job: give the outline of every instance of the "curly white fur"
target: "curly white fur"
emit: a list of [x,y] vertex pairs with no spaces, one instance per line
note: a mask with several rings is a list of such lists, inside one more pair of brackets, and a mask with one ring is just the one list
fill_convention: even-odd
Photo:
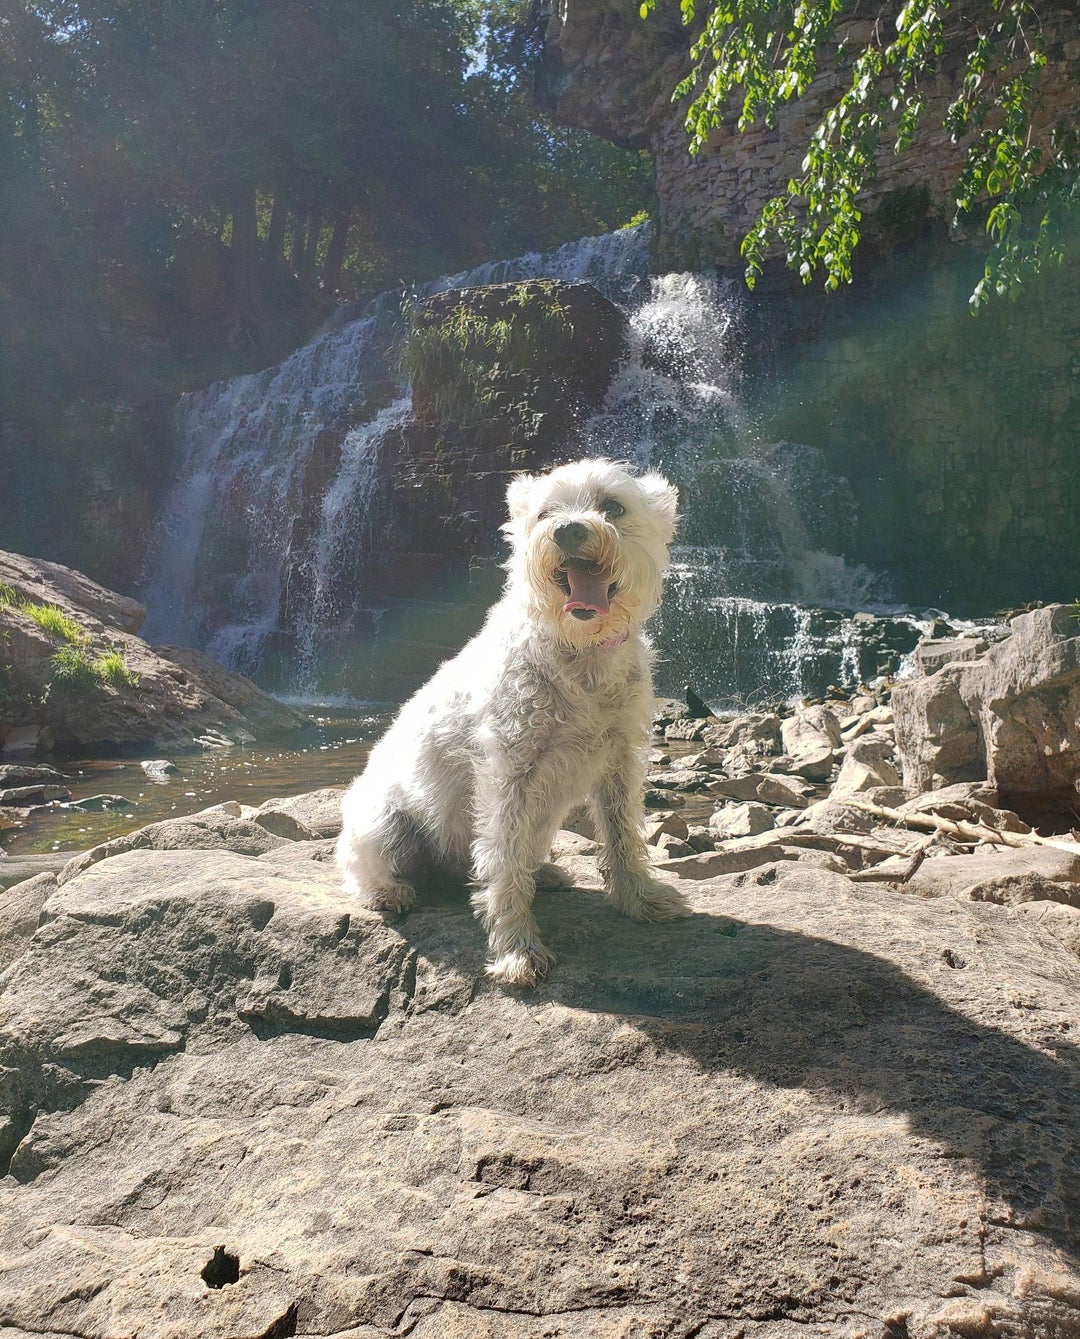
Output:
[[586,460],[558,468],[544,476],[518,476],[507,491],[511,519],[503,528],[513,546],[504,593],[475,637],[405,704],[343,800],[344,827],[336,850],[346,889],[385,914],[405,910],[414,903],[414,883],[435,871],[477,882],[472,902],[490,937],[489,975],[506,983],[533,984],[555,961],[541,939],[531,908],[537,880],[549,885],[560,873],[547,862],[555,833],[568,810],[588,798],[595,812],[607,892],[620,911],[636,919],[657,920],[687,914],[681,894],[649,875],[643,833],[644,758],[652,712],[651,649],[640,628],[657,605],[678,515],[675,489],[655,472],[637,478],[623,465],[605,460]]

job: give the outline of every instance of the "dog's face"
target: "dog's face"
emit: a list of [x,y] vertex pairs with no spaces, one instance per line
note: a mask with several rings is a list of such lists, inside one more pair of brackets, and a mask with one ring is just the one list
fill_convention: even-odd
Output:
[[667,547],[674,535],[677,518],[677,492],[656,472],[637,477],[621,464],[597,458],[562,466],[543,476],[519,475],[508,489],[510,520],[503,528],[513,547],[509,568],[512,582],[526,591],[531,612],[554,627],[561,642],[578,650],[612,643],[652,613],[660,600],[661,578],[668,565]]

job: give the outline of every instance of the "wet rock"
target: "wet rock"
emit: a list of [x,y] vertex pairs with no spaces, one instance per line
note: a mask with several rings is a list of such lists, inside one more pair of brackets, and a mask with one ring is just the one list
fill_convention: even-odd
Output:
[[10,787],[0,791],[0,806],[23,808],[49,803],[53,801],[70,799],[70,791],[67,787],[50,784],[37,784],[24,786]]
[[156,782],[165,782],[171,777],[180,773],[179,767],[169,759],[155,759],[153,760],[145,760],[140,763],[140,767],[149,780]]
[[105,793],[84,797],[62,806],[65,811],[70,811],[91,813],[133,809],[137,805],[137,801],[129,800],[119,795]]
[[55,768],[44,766],[13,764],[2,764],[0,768],[0,791],[12,788],[50,784],[59,784],[69,780],[68,776]]

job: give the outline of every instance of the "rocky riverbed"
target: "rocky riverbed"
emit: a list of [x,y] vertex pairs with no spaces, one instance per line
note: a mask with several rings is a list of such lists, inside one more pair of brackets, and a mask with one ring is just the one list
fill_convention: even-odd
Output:
[[[1039,836],[983,775],[920,790],[906,721],[886,689],[722,720],[665,703],[651,760],[649,835],[662,876],[679,882],[695,911],[687,921],[652,927],[623,920],[604,901],[587,814],[575,815],[554,848],[575,886],[537,894],[538,921],[560,961],[536,991],[498,990],[483,977],[484,938],[462,891],[429,892],[408,916],[389,924],[342,895],[331,859],[341,788],[249,806],[233,802],[126,833],[10,889],[0,900],[0,1087],[5,1115],[0,1131],[0,1323],[6,1336],[489,1336],[494,1339],[858,1336],[1064,1336],[1080,1333],[1078,1085],[1080,850],[1060,812],[1057,835]],[[1001,720],[1069,690],[1072,624],[1040,610],[1010,634],[1042,639],[1053,674],[993,708]],[[908,692],[929,701],[949,660],[929,653]],[[989,677],[1010,653],[1006,642],[963,653]]]

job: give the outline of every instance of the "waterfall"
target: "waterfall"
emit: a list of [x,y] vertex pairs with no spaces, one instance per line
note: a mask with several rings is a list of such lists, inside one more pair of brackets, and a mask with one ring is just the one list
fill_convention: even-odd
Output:
[[[364,304],[345,304],[312,341],[269,370],[214,384],[181,398],[174,418],[181,462],[178,481],[170,493],[149,552],[144,585],[149,614],[145,631],[152,640],[200,646],[233,668],[255,675],[264,669],[289,605],[300,640],[299,662],[274,685],[299,693],[316,691],[319,647],[332,625],[355,614],[355,606],[343,600],[333,567],[367,515],[382,440],[408,413],[407,387],[400,383],[396,357],[405,331],[400,315],[404,294],[386,293]],[[586,279],[612,293],[624,294],[637,284],[647,265],[648,225],[562,245],[557,250],[493,262],[416,287],[412,296],[421,298],[446,289],[533,278]],[[298,518],[305,518],[316,537],[303,554],[298,554]],[[303,584],[303,600],[289,587]]]
[[[446,289],[539,278],[588,280],[628,312],[630,349],[599,411],[583,428],[588,450],[660,467],[679,484],[684,518],[662,612],[655,623],[661,691],[675,692],[686,680],[713,699],[804,693],[833,680],[848,685],[877,672],[883,653],[908,649],[919,629],[913,616],[874,617],[889,610],[889,592],[882,576],[844,560],[844,536],[855,522],[850,490],[811,446],[762,440],[746,407],[746,300],[734,285],[707,274],[647,275],[647,228],[634,228],[442,277],[415,290],[420,298]],[[146,569],[149,636],[196,645],[276,689],[301,695],[364,694],[374,682],[358,670],[392,645],[405,656],[411,640],[439,648],[440,638],[425,631],[436,595],[421,615],[398,593],[365,587],[357,556],[375,551],[385,521],[375,504],[386,446],[410,419],[410,398],[397,364],[404,331],[401,294],[385,294],[370,302],[341,307],[312,341],[272,369],[216,384],[183,397],[175,412],[181,470],[159,524]]]

